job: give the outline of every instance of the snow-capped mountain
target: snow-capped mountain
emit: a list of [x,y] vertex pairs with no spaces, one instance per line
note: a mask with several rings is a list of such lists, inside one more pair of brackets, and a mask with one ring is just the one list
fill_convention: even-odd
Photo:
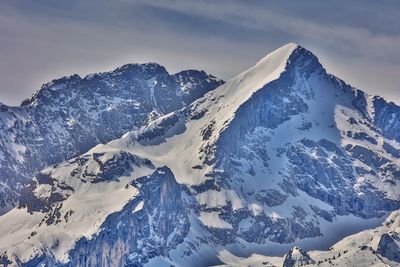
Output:
[[30,180],[37,171],[44,167],[78,155],[84,153],[98,143],[106,143],[121,136],[127,132],[141,127],[153,119],[186,106],[209,91],[224,83],[203,71],[189,70],[170,75],[163,66],[153,63],[146,64],[129,64],[110,72],[89,75],[83,78],[76,75],[55,80],[45,85],[29,99],[23,102],[20,107],[10,107],[0,104],[0,214],[16,205],[21,185]]
[[[19,206],[0,217],[0,260],[9,264],[32,266],[43,264],[54,266],[204,266],[240,262],[255,253],[271,256],[281,256],[291,249],[285,258],[277,257],[272,260],[282,260],[288,266],[308,263],[313,264],[324,259],[306,251],[317,249],[326,249],[342,238],[365,229],[379,226],[390,212],[400,209],[400,107],[381,98],[369,96],[327,73],[313,53],[295,44],[288,44],[269,54],[252,67],[187,106],[152,120],[147,119],[141,128],[129,132],[107,144],[99,144],[81,156],[43,169],[23,191]],[[390,253],[379,253],[382,262],[400,262],[396,257],[389,256],[398,251],[397,234],[389,243]],[[184,85],[189,79],[179,77],[177,82],[184,93],[193,87]],[[398,230],[386,225],[379,233]]]

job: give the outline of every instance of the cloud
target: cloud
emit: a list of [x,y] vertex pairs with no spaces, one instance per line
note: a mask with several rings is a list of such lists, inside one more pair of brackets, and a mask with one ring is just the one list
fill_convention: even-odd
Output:
[[[170,72],[191,68],[203,69],[225,79],[229,78],[252,65],[267,53],[288,42],[298,42],[316,53],[328,69],[352,84],[363,88],[372,93],[378,93],[397,101],[399,97],[397,91],[399,80],[396,73],[400,73],[400,54],[398,50],[400,43],[400,23],[395,13],[398,2],[388,1],[380,5],[372,1],[357,1],[353,2],[333,1],[323,4],[318,1],[305,1],[300,4],[292,1],[197,1],[167,0],[159,1],[129,0],[107,1],[75,0],[66,2],[43,0],[33,2],[17,0],[0,2],[0,101],[15,105],[26,98],[43,83],[54,78],[75,73],[82,75],[93,72],[110,70],[126,63],[155,61],[166,66]],[[379,86],[379,91],[373,91]]]
[[[225,1],[199,1],[194,4],[189,1],[165,1],[154,1],[147,5],[159,10],[163,9],[165,13],[172,10],[178,11],[185,15],[188,19],[193,16],[198,17],[202,16],[204,21],[209,19],[218,29],[220,26],[216,20],[219,20],[226,24],[234,25],[239,28],[239,32],[243,32],[242,28],[246,27],[246,29],[254,34],[260,33],[279,32],[284,36],[297,36],[298,39],[331,47],[355,55],[366,56],[383,60],[400,62],[400,53],[393,53],[400,46],[400,28],[392,35],[372,31],[368,28],[360,26],[353,26],[350,20],[346,26],[342,23],[326,25],[322,22],[318,22],[277,12],[273,9],[263,9],[250,5],[246,2],[239,2],[233,5]],[[228,35],[234,39],[247,40],[248,36],[242,36],[225,26]],[[191,24],[182,24],[182,27],[186,27],[193,28]],[[363,20],[368,22],[375,21],[370,17]],[[320,12],[318,13],[331,14],[336,12]],[[397,26],[400,26],[400,19],[397,19]],[[253,35],[250,40],[254,39],[258,37]],[[383,25],[384,28],[390,25]],[[311,18],[313,14],[309,14]]]

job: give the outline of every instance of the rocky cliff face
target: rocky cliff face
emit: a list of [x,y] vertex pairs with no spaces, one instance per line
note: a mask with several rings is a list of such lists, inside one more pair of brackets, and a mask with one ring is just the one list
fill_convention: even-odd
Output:
[[296,247],[292,248],[285,257],[283,264],[283,267],[291,267],[298,266],[315,264],[315,261],[309,256],[307,252],[300,248]]
[[0,179],[0,214],[17,204],[20,187],[30,180],[37,171],[47,165],[54,164],[81,154],[100,143],[105,143],[120,137],[125,133],[139,128],[158,117],[186,106],[198,98],[222,84],[222,81],[201,71],[190,70],[171,75],[160,65],[153,63],[147,64],[132,64],[121,67],[111,72],[89,75],[83,78],[76,75],[55,80],[45,85],[29,99],[23,102],[21,107],[10,107],[0,104]]
[[151,258],[156,255],[168,257],[169,251],[177,247],[178,244],[183,242],[184,237],[186,236],[190,227],[187,210],[187,205],[184,200],[184,193],[170,170],[166,167],[162,167],[157,169],[150,175],[137,179],[131,185],[140,189],[140,197],[135,198],[132,202],[127,204],[122,211],[110,216],[102,226],[102,230],[94,239],[86,240],[81,240],[74,250],[70,253],[71,257],[70,266],[136,266],[145,264]]
[[[28,261],[27,266],[36,266],[41,264],[65,266],[140,266],[146,263],[155,256],[169,256],[169,251],[175,249],[178,244],[182,243],[189,230],[190,225],[187,210],[188,204],[185,200],[185,193],[177,182],[171,171],[166,167],[156,168],[153,173],[136,179],[125,186],[137,188],[139,193],[124,206],[120,211],[110,214],[100,227],[100,231],[92,237],[79,239],[69,254],[69,263],[62,264],[55,258],[45,254]],[[50,224],[58,223],[53,220]]]
[[[371,112],[378,108],[375,100],[326,73],[314,55],[302,48],[297,48],[291,55],[285,70],[278,79],[269,83],[252,95],[249,100],[237,109],[234,117],[219,134],[218,140],[208,145],[204,163],[214,169],[206,175],[212,178],[206,181],[196,193],[203,198],[209,199],[233,190],[244,204],[238,210],[230,200],[221,200],[221,206],[214,206],[205,199],[201,208],[205,212],[217,212],[231,227],[217,231],[225,231],[226,236],[240,237],[247,241],[263,244],[267,240],[279,243],[289,243],[308,237],[318,237],[324,234],[321,225],[331,223],[339,216],[354,215],[366,219],[380,216],[399,207],[398,191],[400,183],[399,176],[400,164],[399,158],[393,155],[397,149],[388,149],[388,142],[398,147],[394,139],[386,138],[388,130],[378,128],[376,121],[381,111]],[[393,104],[386,104],[392,115],[394,111]],[[364,106],[358,101],[361,97],[370,107]],[[212,122],[207,129],[213,129]],[[392,122],[393,128],[398,122]],[[301,203],[295,199],[302,199]]]

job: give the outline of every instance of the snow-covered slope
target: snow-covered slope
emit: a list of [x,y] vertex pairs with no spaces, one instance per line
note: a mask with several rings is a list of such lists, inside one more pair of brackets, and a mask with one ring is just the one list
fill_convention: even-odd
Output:
[[356,234],[347,237],[335,244],[326,251],[305,251],[298,247],[293,247],[284,257],[270,257],[257,254],[254,254],[249,257],[245,258],[234,256],[227,251],[220,252],[220,259],[228,266],[281,266],[285,267],[300,266],[394,266],[398,266],[400,259],[400,212],[396,211],[391,214],[381,226],[370,230],[366,230]]
[[45,85],[29,99],[23,102],[21,107],[8,107],[0,103],[0,214],[17,204],[18,192],[21,185],[29,181],[39,169],[83,153],[99,143],[105,143],[120,137],[126,132],[139,128],[155,118],[186,106],[209,91],[224,83],[213,76],[201,71],[190,70],[171,75],[160,65],[153,63],[146,64],[129,64],[110,72],[94,74],[81,78],[76,75],[55,80]]
[[[0,258],[15,264],[85,266],[117,265],[121,266],[150,265],[202,266],[229,263],[225,258],[247,261],[246,257],[255,253],[272,256],[281,256],[294,246],[303,247],[292,250],[287,262],[298,263],[312,262],[313,257],[305,251],[313,249],[325,249],[345,236],[379,225],[390,212],[400,208],[400,164],[398,128],[399,107],[380,98],[369,96],[327,73],[312,53],[295,44],[288,44],[265,57],[255,65],[188,106],[163,116],[106,144],[97,145],[83,156],[43,170],[23,193],[19,206],[0,218]],[[112,207],[101,209],[96,203],[102,196],[95,194],[102,187],[105,196],[121,189],[125,193]],[[79,216],[89,210],[94,210],[96,215],[86,221]],[[6,223],[18,218],[18,226]],[[269,257],[271,264],[282,259]],[[82,220],[79,227],[68,224]],[[178,77],[179,83],[188,80]]]
[[[151,162],[131,154],[118,151],[110,151],[100,154],[85,155],[53,167],[48,168],[40,172],[22,194],[19,207],[0,217],[0,223],[2,227],[2,239],[1,246],[7,245],[9,253],[18,255],[18,259],[23,262],[27,261],[37,253],[50,253],[62,261],[67,257],[66,251],[72,248],[75,242],[82,237],[91,237],[99,228],[109,214],[122,209],[127,202],[139,195],[139,190],[129,184],[136,178],[140,177],[150,172],[154,167]],[[30,214],[27,219],[26,214]]]

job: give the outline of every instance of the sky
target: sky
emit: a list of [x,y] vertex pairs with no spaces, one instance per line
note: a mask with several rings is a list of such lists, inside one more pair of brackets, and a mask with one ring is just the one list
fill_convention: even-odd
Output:
[[30,1],[22,0],[0,0],[0,102],[9,105],[18,105],[47,82],[60,77],[77,73],[82,76],[90,73],[108,71],[128,63],[156,62],[164,66],[171,73],[186,69],[200,69],[226,80],[247,69],[268,53],[289,42],[297,43],[313,52],[328,71],[350,84],[371,94],[384,96],[387,100],[400,104],[400,1],[394,0],[371,1],[367,0],[295,1],[284,0],[278,1],[256,0],[240,1],[216,0],[162,0],[158,1],[140,0],[71,0],[65,1],[43,0]]

